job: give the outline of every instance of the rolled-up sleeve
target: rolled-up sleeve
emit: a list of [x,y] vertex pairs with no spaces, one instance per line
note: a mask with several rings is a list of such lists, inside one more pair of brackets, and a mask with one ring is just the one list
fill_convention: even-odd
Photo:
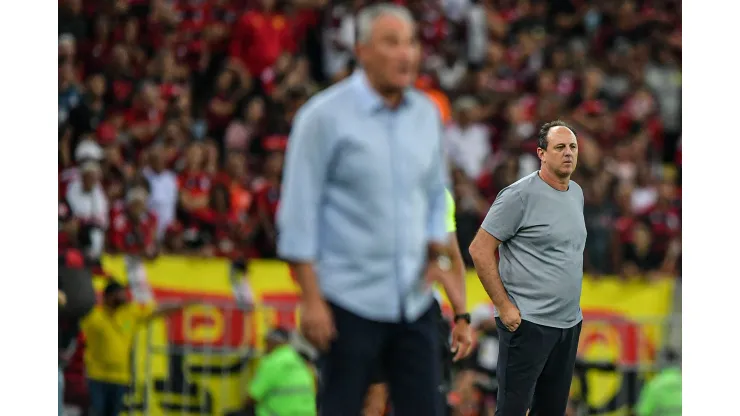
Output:
[[316,257],[318,245],[318,215],[325,183],[328,159],[329,138],[325,136],[326,129],[322,124],[319,109],[314,103],[309,102],[300,110],[296,116],[287,147],[280,204],[277,215],[278,236],[277,241],[277,253],[282,259],[290,261],[312,261]]
[[[441,121],[438,121],[440,126],[437,136],[434,139],[433,146],[435,146],[434,159],[427,180],[427,192],[429,207],[429,214],[427,230],[427,236],[429,241],[442,244],[446,244],[448,236],[447,227],[447,215],[448,211],[447,202],[447,193],[446,188],[449,182],[447,165],[443,154]],[[436,119],[440,120],[438,114]]]

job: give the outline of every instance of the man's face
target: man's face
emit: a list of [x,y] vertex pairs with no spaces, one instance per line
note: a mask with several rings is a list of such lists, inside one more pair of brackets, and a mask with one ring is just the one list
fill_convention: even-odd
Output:
[[127,50],[119,45],[114,48],[112,53],[113,55],[113,61],[117,69],[123,70],[128,68],[129,64],[129,56]]
[[144,102],[147,106],[151,107],[155,106],[159,98],[159,92],[157,88],[152,85],[147,85],[142,91],[142,95]]
[[538,156],[542,162],[544,167],[548,169],[557,176],[563,178],[569,177],[576,168],[578,153],[578,145],[576,137],[571,130],[566,127],[558,126],[550,129],[548,137],[547,149],[537,148]]
[[129,209],[131,214],[134,218],[138,218],[146,212],[146,201],[138,199],[137,200],[131,201],[129,205]]
[[124,290],[119,290],[106,296],[105,301],[106,306],[115,309],[126,304],[128,300],[127,299],[126,294]]
[[149,155],[150,157],[151,168],[158,172],[165,169],[166,165],[164,150],[161,146],[154,146],[150,151]]
[[403,19],[392,15],[384,15],[377,18],[372,26],[370,39],[366,43],[358,45],[357,52],[363,66],[371,77],[379,83],[378,87],[393,90],[400,90],[411,85],[415,75],[420,52],[417,43],[414,32],[414,25]]
[[94,75],[90,80],[90,90],[92,94],[96,97],[102,97],[105,93],[106,86],[104,77],[101,75]]
[[187,158],[187,164],[192,168],[199,168],[203,162],[204,157],[203,150],[198,144],[193,144],[188,150],[186,158]]
[[233,152],[228,155],[227,162],[227,169],[233,176],[238,177],[243,176],[246,163],[244,156],[241,153]]
[[469,124],[472,118],[472,110],[470,109],[460,109],[458,113],[458,123],[461,125],[465,125]]
[[661,202],[668,203],[672,202],[675,198],[675,186],[672,182],[666,181],[660,184],[659,191],[659,198]]
[[81,177],[83,185],[86,189],[90,189],[95,186],[97,182],[98,176],[97,172],[93,171],[86,171],[82,173]]
[[263,10],[270,11],[274,8],[275,4],[275,0],[261,0],[261,5],[263,9]]
[[265,169],[266,174],[278,175],[282,172],[283,166],[283,157],[282,153],[277,152],[273,152],[267,159]]

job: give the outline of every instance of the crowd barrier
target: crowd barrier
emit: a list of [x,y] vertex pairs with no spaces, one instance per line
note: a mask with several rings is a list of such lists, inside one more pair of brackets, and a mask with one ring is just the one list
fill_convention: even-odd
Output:
[[[130,415],[235,415],[243,403],[245,387],[262,348],[262,338],[268,328],[278,326],[294,328],[299,320],[297,288],[285,264],[277,261],[258,261],[250,263],[247,273],[248,290],[255,303],[253,310],[246,311],[235,305],[231,265],[226,260],[162,257],[143,266],[157,301],[197,299],[203,302],[165,319],[156,320],[138,333],[135,347],[132,386],[125,402]],[[656,360],[670,325],[675,316],[671,316],[674,285],[672,278],[649,282],[640,280],[626,281],[615,278],[593,278],[586,276],[584,280],[581,304],[585,319],[578,353],[585,362],[614,364],[611,370],[588,370],[585,377],[573,382],[574,395],[578,396],[582,389],[581,383],[584,379],[588,387],[587,401],[590,414],[615,415],[627,414],[642,384],[656,370]],[[468,306],[470,310],[489,299],[474,273],[469,273],[467,283]],[[119,257],[105,257],[104,270],[123,280],[126,275],[125,261]],[[99,289],[105,282],[99,281],[95,284]],[[445,300],[445,310],[450,311]]]

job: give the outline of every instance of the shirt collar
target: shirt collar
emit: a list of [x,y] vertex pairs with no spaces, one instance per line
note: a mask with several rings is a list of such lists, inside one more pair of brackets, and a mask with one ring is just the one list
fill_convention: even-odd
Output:
[[[372,114],[377,112],[387,107],[384,100],[370,84],[365,72],[361,69],[356,69],[352,75],[352,81],[356,89],[360,94],[361,105],[364,110]],[[410,88],[407,88],[403,93],[399,108],[408,106],[411,101],[410,93]]]

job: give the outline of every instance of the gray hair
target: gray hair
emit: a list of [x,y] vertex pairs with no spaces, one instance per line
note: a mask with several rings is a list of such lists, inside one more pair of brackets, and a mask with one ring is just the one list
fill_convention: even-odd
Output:
[[388,15],[396,17],[407,22],[413,26],[414,24],[414,19],[408,9],[402,6],[390,3],[382,3],[363,8],[357,15],[357,43],[363,44],[369,41],[371,35],[374,22],[380,17]]

